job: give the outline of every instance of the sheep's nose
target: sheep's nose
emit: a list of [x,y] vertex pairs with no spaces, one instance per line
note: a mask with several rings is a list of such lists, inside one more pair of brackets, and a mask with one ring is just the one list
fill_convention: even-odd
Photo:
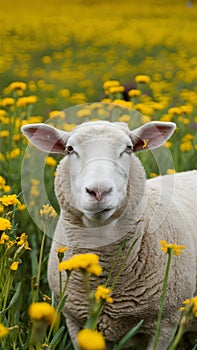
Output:
[[97,200],[98,201],[100,201],[106,197],[110,194],[111,194],[112,190],[112,187],[106,188],[100,188],[94,187],[90,188],[86,187],[86,191],[90,196],[91,197]]

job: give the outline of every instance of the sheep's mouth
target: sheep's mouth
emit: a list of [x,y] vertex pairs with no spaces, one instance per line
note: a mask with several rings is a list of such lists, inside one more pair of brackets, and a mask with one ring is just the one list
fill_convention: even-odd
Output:
[[102,222],[110,218],[114,212],[115,210],[115,208],[109,207],[110,208],[106,208],[97,212],[89,211],[84,212],[85,215],[89,220],[94,221],[100,221]]

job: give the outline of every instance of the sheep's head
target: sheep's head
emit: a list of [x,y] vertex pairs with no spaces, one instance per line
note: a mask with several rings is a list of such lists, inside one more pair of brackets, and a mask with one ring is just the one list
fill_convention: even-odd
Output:
[[44,151],[64,154],[63,168],[69,170],[61,173],[62,178],[67,173],[67,190],[65,194],[71,206],[83,214],[86,220],[99,224],[104,223],[110,220],[120,208],[126,196],[130,174],[133,153],[143,150],[156,148],[163,144],[172,134],[175,128],[175,123],[152,122],[148,123],[137,129],[131,132],[125,123],[113,123],[101,121],[102,122],[87,122],[77,127],[71,132],[64,132],[45,124],[33,124],[23,126],[22,130],[25,135],[35,146]]

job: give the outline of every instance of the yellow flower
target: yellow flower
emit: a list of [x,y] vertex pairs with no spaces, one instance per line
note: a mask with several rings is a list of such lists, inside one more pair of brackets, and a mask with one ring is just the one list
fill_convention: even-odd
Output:
[[29,244],[27,240],[28,237],[26,233],[22,233],[20,237],[17,238],[18,242],[17,244],[20,246],[21,246],[23,245],[26,250],[31,250],[31,247],[30,249]]
[[32,95],[33,96],[22,97],[17,100],[17,106],[20,107],[24,107],[30,104],[33,104],[37,102],[38,98],[36,96]]
[[81,254],[75,255],[68,260],[61,262],[58,267],[60,272],[64,270],[73,271],[71,270],[76,270],[80,269],[85,271],[91,274],[98,276],[102,273],[102,268],[99,264],[99,259],[98,255],[89,253],[85,254]]
[[6,232],[3,232],[0,239],[0,244],[4,244],[5,242],[9,240],[9,236],[6,234],[4,233]]
[[13,106],[15,101],[13,98],[8,98],[10,97],[6,98],[5,97],[2,101],[1,99],[1,106],[5,107],[8,106]]
[[8,185],[7,185],[3,187],[3,191],[6,193],[10,191],[11,187]]
[[11,222],[7,219],[3,218],[0,218],[0,231],[9,230],[13,229],[12,228]]
[[160,119],[160,121],[171,121],[173,117],[173,115],[168,114],[164,114]]
[[141,91],[137,89],[131,89],[133,90],[129,90],[128,93],[129,97],[137,97],[141,95]]
[[158,176],[159,175],[153,172],[150,173],[150,178],[153,178]]
[[0,110],[0,117],[5,117],[6,115],[7,114],[5,110],[1,109]]
[[135,82],[138,83],[144,83],[149,84],[151,81],[150,77],[147,75],[137,75],[135,78]]
[[1,339],[7,336],[9,332],[9,329],[6,327],[1,323],[0,324],[0,339]]
[[5,161],[5,157],[1,152],[0,155],[0,161]]
[[176,170],[174,169],[169,168],[168,170],[167,168],[167,174],[175,174],[176,172]]
[[57,252],[59,253],[63,253],[69,248],[65,247],[59,246]]
[[192,141],[194,139],[194,135],[190,134],[191,133],[187,133],[183,136],[182,140],[183,142]]
[[[194,317],[197,317],[197,296],[194,297],[190,299],[187,299],[184,301],[183,302],[184,305],[192,305],[193,303],[192,310]],[[185,307],[181,307],[180,310],[180,311],[184,311],[185,309]]]
[[22,203],[18,204],[18,205],[17,209],[21,211],[25,210],[26,209],[26,205],[24,204],[20,204]]
[[22,90],[22,91],[26,90],[27,84],[23,82],[12,82],[8,87],[8,88],[10,91],[11,92],[15,90]]
[[188,142],[184,142],[180,144],[180,148],[181,152],[187,152],[191,150],[192,150],[193,147],[191,141],[186,141]]
[[30,118],[29,116],[28,123],[34,124],[35,123],[39,123],[43,122],[43,117],[41,116],[31,116]]
[[17,199],[17,195],[15,194],[11,195],[4,195],[4,196],[0,198],[0,202],[5,206],[13,205],[13,206],[17,204],[21,204],[19,200]]
[[104,350],[106,347],[105,340],[101,333],[98,332],[94,330],[88,329],[83,329],[78,333],[77,338],[78,344],[81,350]]
[[188,125],[190,122],[189,118],[184,117],[180,116],[178,117],[178,121],[184,124],[184,125]]
[[47,324],[52,325],[56,322],[58,318],[58,314],[55,308],[46,302],[36,302],[34,303],[33,303],[29,306],[28,313],[31,319],[36,320],[34,321],[44,320]]
[[112,290],[101,285],[100,284],[97,288],[97,289],[95,293],[95,299],[99,301],[102,299],[102,300],[106,300],[106,302],[111,303],[113,302],[113,300],[111,296],[110,295],[112,291],[110,291]]
[[68,89],[61,89],[60,91],[59,89],[58,95],[62,97],[67,98],[70,96],[70,90]]
[[188,115],[192,113],[193,109],[194,108],[190,105],[184,105],[180,106],[180,108],[182,112],[183,113]]
[[9,131],[7,130],[2,130],[0,133],[0,137],[4,138],[2,137],[8,137],[9,135]]
[[58,215],[57,214],[53,207],[48,204],[44,205],[43,205],[42,209],[40,209],[40,215],[43,216],[47,217],[48,218],[54,218]]
[[182,113],[182,111],[180,107],[173,107],[168,110],[169,115],[173,115],[171,116],[177,115],[181,115]]
[[45,160],[45,164],[54,167],[52,166],[56,166],[57,162],[53,157],[48,156]]
[[0,189],[1,189],[6,185],[6,181],[1,175],[0,177]]
[[72,123],[71,124],[67,123],[65,123],[63,129],[64,127],[64,130],[68,132],[73,130],[76,126],[76,124]]
[[13,159],[17,158],[20,154],[21,151],[20,148],[16,148],[11,151],[6,153],[6,157],[9,159]]
[[86,108],[79,110],[76,112],[76,116],[80,118],[87,117],[89,117],[91,114],[91,110],[87,108],[85,109]]
[[16,142],[20,141],[21,138],[19,134],[15,134],[14,136],[13,134],[13,140]]
[[108,88],[107,93],[110,94],[121,92],[122,92],[126,89],[122,86],[112,86]]
[[182,250],[186,248],[185,246],[181,245],[177,245],[177,243],[172,244],[168,243],[164,240],[163,240],[161,241],[160,242],[161,246],[161,250],[166,254],[169,253],[169,250],[173,250],[173,254],[176,256],[177,256],[182,253]]
[[51,62],[52,58],[49,56],[43,56],[41,60],[44,64],[49,64]]
[[172,142],[168,141],[166,141],[163,145],[163,147],[170,148],[172,147]]
[[106,90],[113,86],[114,87],[120,86],[120,82],[116,80],[108,80],[104,82],[103,86],[104,90]]
[[128,123],[131,119],[130,115],[126,114],[125,114],[121,116],[120,116],[118,120],[120,122],[124,122]]
[[17,271],[18,269],[19,262],[17,261],[15,261],[11,264],[10,269],[13,271]]

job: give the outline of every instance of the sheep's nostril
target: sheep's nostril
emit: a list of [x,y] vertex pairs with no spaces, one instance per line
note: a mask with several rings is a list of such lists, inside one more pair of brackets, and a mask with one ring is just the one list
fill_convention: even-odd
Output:
[[86,187],[86,191],[90,196],[94,198],[98,201],[102,200],[105,197],[112,192],[112,187],[111,187],[108,189],[107,190],[105,189],[101,190],[103,189],[90,189]]

